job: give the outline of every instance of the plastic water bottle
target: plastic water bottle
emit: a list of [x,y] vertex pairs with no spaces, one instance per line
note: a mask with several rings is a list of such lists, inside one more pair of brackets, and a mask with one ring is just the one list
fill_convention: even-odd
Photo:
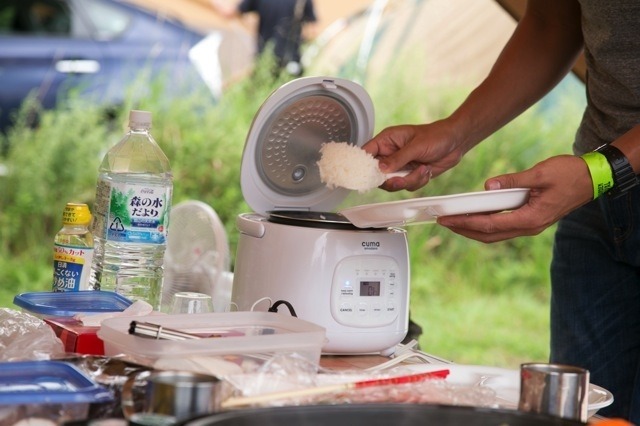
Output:
[[91,273],[91,284],[94,290],[112,290],[132,300],[143,300],[151,304],[155,310],[160,310],[163,276],[163,265],[173,186],[169,160],[150,134],[151,112],[132,110],[129,116],[129,132],[113,147],[107,152],[99,168],[92,230],[95,242],[95,250]]
[[54,245],[53,258],[54,262],[53,285],[52,291],[72,291],[89,290],[89,279],[94,249],[94,239],[88,227],[91,221],[91,215],[87,204],[73,203],[67,203],[63,212],[62,218],[63,226],[54,238]]

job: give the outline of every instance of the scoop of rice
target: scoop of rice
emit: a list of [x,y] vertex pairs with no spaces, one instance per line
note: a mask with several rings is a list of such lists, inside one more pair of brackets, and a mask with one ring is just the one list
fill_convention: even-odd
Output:
[[377,159],[359,147],[345,142],[330,142],[322,145],[320,150],[321,158],[317,163],[319,168],[321,181],[326,184],[329,188],[341,187],[364,192],[379,186],[385,181],[386,177],[379,169]]

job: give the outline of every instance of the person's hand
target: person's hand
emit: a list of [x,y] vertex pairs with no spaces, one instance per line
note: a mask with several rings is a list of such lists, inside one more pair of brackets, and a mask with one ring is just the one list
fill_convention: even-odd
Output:
[[431,178],[439,175],[459,163],[466,150],[463,149],[455,127],[446,120],[442,120],[430,124],[418,125],[403,125],[386,128],[364,145],[363,149],[378,159],[380,170],[385,173],[389,173],[404,169],[412,170],[410,174],[405,177],[394,177],[387,180],[380,188],[390,191],[406,190],[415,191],[428,183]]
[[463,236],[486,243],[500,241],[519,236],[528,236],[537,235],[573,210],[593,199],[593,188],[591,178],[584,160],[576,156],[564,155],[550,158],[525,171],[491,178],[485,184],[485,188],[489,190],[516,188],[530,188],[529,198],[526,204],[514,211],[489,214],[475,214],[450,216],[437,218],[438,223]]

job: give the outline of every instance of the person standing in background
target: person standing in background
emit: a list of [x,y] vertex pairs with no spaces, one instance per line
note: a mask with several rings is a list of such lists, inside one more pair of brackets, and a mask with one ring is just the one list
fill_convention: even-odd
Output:
[[252,12],[258,14],[257,45],[257,54],[261,55],[266,52],[270,51],[274,54],[278,73],[282,70],[295,77],[302,75],[303,69],[300,62],[301,56],[300,50],[303,39],[303,25],[317,21],[313,0],[242,0],[234,6],[223,0],[209,0],[215,11],[226,18],[237,18],[246,13]]

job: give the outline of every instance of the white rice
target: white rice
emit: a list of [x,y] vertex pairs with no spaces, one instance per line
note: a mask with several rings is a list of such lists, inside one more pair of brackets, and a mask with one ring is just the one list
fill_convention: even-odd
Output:
[[377,159],[359,147],[345,142],[329,142],[322,145],[320,150],[321,158],[317,163],[319,168],[321,181],[331,189],[339,187],[365,192],[379,186],[385,181],[386,177],[379,169]]

